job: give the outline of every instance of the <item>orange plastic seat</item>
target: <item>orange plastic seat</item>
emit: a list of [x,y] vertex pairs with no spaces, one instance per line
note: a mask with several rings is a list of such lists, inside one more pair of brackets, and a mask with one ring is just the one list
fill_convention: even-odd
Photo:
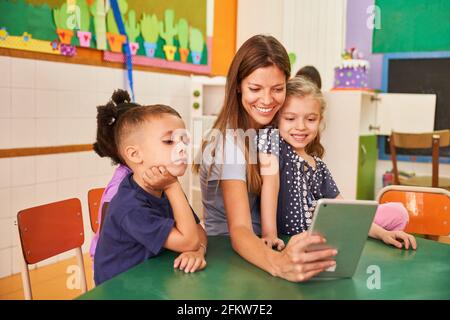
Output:
[[401,202],[405,207],[409,214],[409,222],[405,230],[406,232],[433,236],[450,236],[450,193],[448,190],[439,188],[431,188],[404,186],[389,186],[382,189],[378,194],[377,199],[379,203],[394,202]]
[[85,272],[81,247],[84,242],[84,237],[83,220],[80,199],[73,198],[43,205],[19,211],[17,218],[18,227],[23,255],[23,262],[22,277],[25,299],[32,300],[32,295],[28,265],[34,264],[62,253],[71,250],[75,248],[78,265],[80,269],[81,282],[81,290],[84,294],[87,290]]
[[106,188],[95,188],[97,189],[92,189],[88,191],[88,203],[90,220],[91,228],[94,233],[97,233],[98,229],[99,229],[98,216],[102,196],[105,189]]

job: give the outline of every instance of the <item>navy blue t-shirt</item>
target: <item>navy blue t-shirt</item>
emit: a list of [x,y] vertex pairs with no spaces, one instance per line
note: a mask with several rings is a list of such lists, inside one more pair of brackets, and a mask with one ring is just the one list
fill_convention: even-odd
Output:
[[[161,252],[171,230],[174,226],[174,219],[172,209],[168,200],[164,193],[161,198],[153,196],[140,187],[134,180],[131,172],[121,183],[116,194],[108,205],[108,213],[105,218],[94,257],[94,278],[96,286],[156,255]],[[193,213],[195,219],[198,224],[200,219]]]
[[297,154],[293,148],[280,135],[278,129],[270,128],[262,129],[258,137],[258,151],[263,153],[272,154],[278,157],[279,165],[280,185],[278,197],[277,214],[277,230],[279,234],[294,235],[308,230],[312,221],[314,211],[318,200],[322,198],[336,198],[340,192],[327,167],[323,161],[318,157],[314,156],[316,169],[309,165],[307,161]]

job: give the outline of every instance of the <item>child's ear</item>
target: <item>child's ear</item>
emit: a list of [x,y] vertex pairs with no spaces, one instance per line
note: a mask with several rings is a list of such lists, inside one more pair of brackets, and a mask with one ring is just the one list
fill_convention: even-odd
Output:
[[135,164],[140,164],[144,161],[143,160],[139,147],[135,145],[129,145],[124,148],[124,155],[126,159],[127,160]]

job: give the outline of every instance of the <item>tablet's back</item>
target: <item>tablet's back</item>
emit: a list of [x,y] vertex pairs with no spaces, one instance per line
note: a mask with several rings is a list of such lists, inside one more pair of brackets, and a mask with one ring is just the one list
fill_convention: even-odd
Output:
[[317,277],[333,278],[352,277],[355,272],[359,262],[361,254],[367,239],[369,230],[374,218],[378,203],[374,201],[350,200],[322,199],[318,201],[310,231],[320,234],[326,238],[327,243],[322,245],[316,245],[307,249],[310,251],[326,248],[336,248],[338,253],[335,266],[321,273]]

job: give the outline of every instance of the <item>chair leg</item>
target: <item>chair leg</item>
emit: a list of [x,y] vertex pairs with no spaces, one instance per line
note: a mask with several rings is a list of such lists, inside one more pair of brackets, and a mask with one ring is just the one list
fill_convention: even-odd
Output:
[[425,235],[425,238],[429,240],[436,241],[440,240],[439,239],[439,236],[429,235]]
[[29,273],[28,265],[22,255],[22,268],[21,275],[23,288],[25,301],[26,300],[31,300],[33,299],[32,294],[30,278]]
[[399,174],[397,164],[397,158],[395,146],[395,142],[393,134],[392,133],[388,139],[391,155],[391,159],[393,167],[392,169],[393,173],[393,184],[395,185],[399,185],[400,183],[399,178]]
[[433,135],[432,140],[432,187],[436,188],[439,187],[439,151],[440,139],[439,135]]
[[84,262],[81,248],[76,248],[75,250],[76,252],[76,256],[78,265],[80,269],[81,283],[81,287],[82,293],[86,293],[87,291],[87,285],[85,271]]

